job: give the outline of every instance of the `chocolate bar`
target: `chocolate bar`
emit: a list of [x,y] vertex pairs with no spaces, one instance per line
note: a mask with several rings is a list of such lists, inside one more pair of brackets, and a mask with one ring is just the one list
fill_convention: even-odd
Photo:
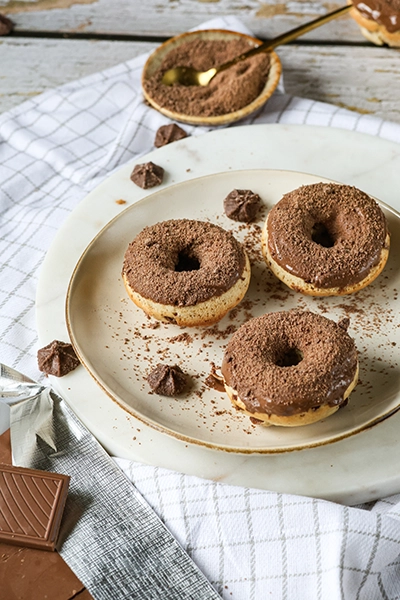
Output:
[[67,496],[70,477],[66,475],[0,464],[0,541],[10,544],[51,551],[55,551],[62,516]]

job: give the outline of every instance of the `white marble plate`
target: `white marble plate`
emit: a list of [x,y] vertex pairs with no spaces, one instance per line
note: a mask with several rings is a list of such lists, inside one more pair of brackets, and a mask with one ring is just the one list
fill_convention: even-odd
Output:
[[[393,330],[393,320],[400,311],[400,299],[395,290],[400,288],[400,218],[386,209],[393,241],[390,258],[383,275],[367,288],[356,295],[336,298],[307,298],[288,289],[269,272],[261,255],[261,230],[267,210],[280,200],[283,194],[302,185],[322,181],[318,177],[287,171],[251,170],[222,173],[195,179],[158,191],[127,209],[108,224],[91,243],[82,256],[73,275],[67,298],[67,324],[71,340],[83,364],[106,392],[127,411],[150,426],[188,442],[236,452],[277,452],[303,448],[334,441],[371,426],[398,409],[400,402],[400,373],[391,369],[400,339],[400,331]],[[220,367],[225,346],[233,331],[250,317],[291,308],[308,309],[338,321],[345,316],[351,316],[351,333],[359,350],[360,382],[347,405],[328,419],[312,425],[297,428],[265,427],[253,424],[231,406],[229,398],[204,384],[213,364]],[[154,329],[157,321],[151,320],[129,300],[120,276],[124,253],[129,243],[145,226],[169,218],[190,218],[211,221],[234,233],[249,249],[252,263],[251,284],[243,302],[216,326],[209,328],[181,328],[170,323]],[[152,393],[146,381],[149,371],[160,362],[166,364],[179,364],[192,378],[192,389],[182,398],[169,398]],[[250,189],[259,194],[263,201],[260,218],[255,224],[246,226],[228,219],[223,213],[223,198],[234,189]]]
[[[357,434],[335,442],[297,451],[265,454],[224,451],[179,439],[144,423],[123,408],[101,389],[82,365],[62,379],[51,378],[52,384],[109,452],[114,455],[228,483],[324,498],[354,504],[400,491],[400,474],[398,468],[400,457],[400,412]],[[216,173],[252,169],[290,170],[308,173],[349,184],[353,184],[398,210],[400,203],[397,191],[400,168],[400,145],[370,136],[332,128],[278,125],[261,125],[236,127],[182,140],[141,157],[137,162],[152,160],[166,169],[166,177],[160,191],[167,190],[173,184]],[[128,180],[133,166],[132,162],[121,169],[85,198],[61,227],[47,255],[40,273],[37,296],[37,321],[40,345],[44,345],[55,339],[68,340],[65,316],[65,302],[68,285],[78,260],[90,242],[108,222],[130,205],[150,195],[152,190],[140,190]],[[396,340],[384,338],[386,358],[380,362],[377,354],[373,359],[383,370],[378,375],[382,384],[386,381],[385,399],[392,401],[387,390],[392,386],[396,393],[399,366],[395,346],[385,347]],[[352,301],[352,334],[357,336],[362,323],[367,323],[357,302],[358,293]],[[399,312],[393,314],[392,332],[399,331]],[[382,310],[386,312],[394,298],[388,297]],[[157,214],[146,215],[149,223],[159,219]],[[381,284],[388,275],[385,271],[375,285]],[[379,319],[379,308],[373,318]],[[379,403],[382,394],[376,395]]]

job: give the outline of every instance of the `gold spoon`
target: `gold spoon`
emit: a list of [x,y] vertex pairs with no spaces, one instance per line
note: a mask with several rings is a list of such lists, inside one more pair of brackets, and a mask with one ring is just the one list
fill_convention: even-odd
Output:
[[352,8],[352,3],[331,12],[310,22],[293,29],[283,34],[248,51],[221,65],[202,72],[190,67],[179,67],[172,68],[165,72],[162,79],[162,83],[166,85],[171,85],[178,83],[188,86],[194,85],[207,86],[213,77],[218,73],[250,57],[263,52],[267,52],[272,50],[277,46],[285,44],[310,31],[346,13]]

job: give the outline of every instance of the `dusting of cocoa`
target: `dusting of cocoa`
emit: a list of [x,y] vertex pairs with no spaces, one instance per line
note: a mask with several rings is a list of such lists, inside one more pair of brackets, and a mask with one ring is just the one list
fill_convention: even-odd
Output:
[[160,67],[153,75],[143,82],[144,89],[151,98],[160,106],[171,111],[187,115],[208,117],[228,114],[241,109],[254,101],[262,91],[268,78],[270,66],[270,59],[268,54],[260,54],[250,58],[216,75],[207,86],[185,86],[177,83],[170,86],[165,85],[161,82],[163,75],[168,69],[178,66],[192,67],[198,70],[203,71],[222,64],[249,50],[253,47],[246,38],[233,40],[206,40],[198,39],[184,43],[170,51],[164,59]]

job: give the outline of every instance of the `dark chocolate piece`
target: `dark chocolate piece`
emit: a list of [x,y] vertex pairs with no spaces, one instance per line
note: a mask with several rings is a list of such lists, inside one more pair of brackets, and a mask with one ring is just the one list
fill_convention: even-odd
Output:
[[8,465],[0,465],[0,541],[10,544],[52,551],[56,550],[56,543],[67,496],[70,476]]
[[159,128],[156,133],[154,145],[158,148],[173,142],[187,137],[188,135],[181,127],[174,123],[175,124],[164,125]]
[[186,386],[186,375],[178,365],[173,366],[158,364],[150,373],[147,378],[147,380],[152,390],[159,395],[168,396],[174,396],[182,393]]
[[14,24],[9,18],[4,15],[0,13],[0,36],[8,35],[13,29],[14,28]]
[[130,177],[133,182],[140,187],[144,189],[151,188],[158,185],[162,183],[164,173],[164,169],[150,161],[151,162],[136,165],[133,170]]
[[55,340],[48,345],[37,351],[38,369],[48,375],[53,375],[58,377],[62,377],[75,369],[80,363],[71,344],[62,342],[57,340]]
[[236,221],[249,223],[254,220],[261,204],[261,200],[258,194],[253,193],[251,190],[242,190],[236,189],[231,192],[228,195],[224,200],[224,209],[227,216],[229,218]]

